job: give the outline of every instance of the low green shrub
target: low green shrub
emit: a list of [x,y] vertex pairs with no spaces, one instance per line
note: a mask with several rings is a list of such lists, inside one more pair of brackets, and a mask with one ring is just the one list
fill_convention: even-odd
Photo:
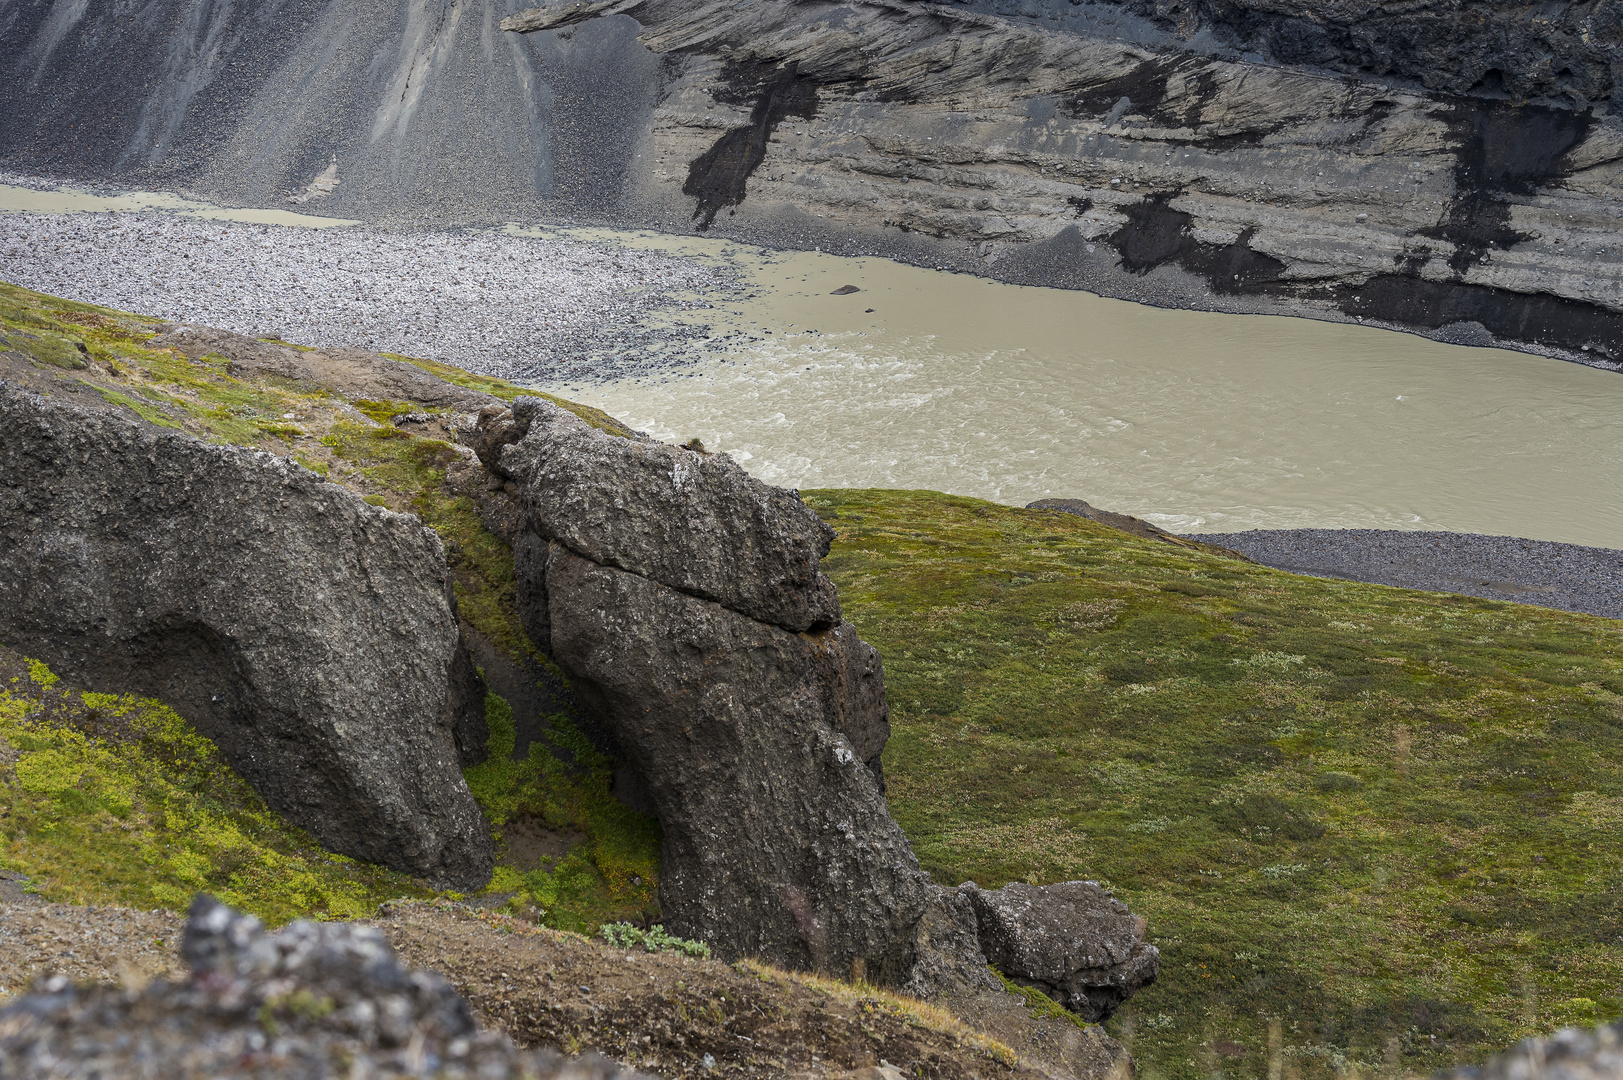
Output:
[[646,930],[629,923],[603,924],[601,928],[602,937],[611,945],[627,949],[642,947],[646,952],[671,951],[692,957],[709,959],[713,953],[706,942],[683,938],[667,933],[662,925],[655,925]]
[[1523,1036],[1623,1016],[1623,622],[1474,598],[1304,577],[1127,535],[1082,518],[926,492],[809,490],[802,495],[839,533],[825,568],[838,584],[845,614],[882,653],[894,734],[883,758],[891,809],[938,882],[1099,880],[1148,921],[1148,939],[1162,949],[1161,977],[1108,1022],[1147,1078],[1269,1075],[1276,1067],[1307,1077],[1418,1072],[1484,1059]]

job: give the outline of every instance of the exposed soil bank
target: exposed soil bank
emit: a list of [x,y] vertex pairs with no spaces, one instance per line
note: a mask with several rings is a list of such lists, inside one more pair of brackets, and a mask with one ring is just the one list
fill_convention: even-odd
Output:
[[1457,533],[1354,529],[1296,529],[1217,534],[1193,534],[1188,538],[1227,547],[1270,567],[1304,574],[1474,596],[1623,619],[1623,551],[1507,537]]
[[[1029,5],[1023,18],[999,0],[970,4],[661,0],[612,5],[613,14],[522,35],[497,29],[521,0],[326,3],[316,0],[200,10],[185,0],[164,0],[132,15],[75,4],[17,4],[0,44],[0,165],[38,173],[190,190],[239,205],[278,205],[392,226],[564,220],[715,231],[777,246],[873,253],[1020,282],[1079,288],[1160,305],[1371,321],[1450,340],[1507,346],[1610,367],[1623,363],[1623,252],[1614,234],[1623,185],[1623,118],[1609,112],[1619,28],[1600,4],[1574,4],[1542,22],[1511,3],[1314,7],[1243,0]],[[1243,60],[1236,45],[1299,68]]]
[[[593,1049],[668,1078],[731,1075],[851,1078],[887,1059],[930,1078],[1105,1076],[1119,1049],[1096,1027],[1083,1030],[1063,1020],[1034,1020],[1013,995],[992,995],[976,1006],[978,1029],[962,1024],[944,1011],[912,1003],[829,980],[784,975],[770,969],[613,948],[603,943],[451,904],[400,904],[384,909],[377,921],[406,965],[441,972],[470,1001],[481,1024],[503,1030],[522,1046]],[[176,914],[12,901],[0,894],[0,1001],[25,990],[38,975],[57,972],[76,980],[142,985],[154,978],[183,979],[187,971],[176,955],[182,918]],[[1035,1063],[1019,1063],[1008,1045]]]

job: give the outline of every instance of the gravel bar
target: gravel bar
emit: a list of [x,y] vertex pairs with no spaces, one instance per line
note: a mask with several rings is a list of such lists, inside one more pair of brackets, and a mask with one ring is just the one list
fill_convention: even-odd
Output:
[[319,229],[210,220],[162,212],[0,215],[0,280],[69,299],[316,346],[358,346],[441,361],[472,371],[514,379],[576,383],[623,378],[696,363],[696,351],[685,346],[705,335],[705,328],[649,319],[650,315],[710,306],[705,294],[739,287],[723,270],[673,255],[489,231],[385,232],[358,226]]
[[1216,534],[1191,534],[1187,538],[1226,547],[1267,566],[1297,573],[1509,601],[1617,619],[1623,617],[1623,551],[1536,540],[1452,532],[1342,529],[1295,529]]

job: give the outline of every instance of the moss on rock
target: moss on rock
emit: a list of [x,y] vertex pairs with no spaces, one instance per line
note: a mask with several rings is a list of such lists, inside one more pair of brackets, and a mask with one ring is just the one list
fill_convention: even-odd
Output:
[[208,891],[275,924],[297,917],[354,918],[370,916],[385,899],[432,895],[409,877],[326,852],[311,836],[286,824],[230,767],[215,745],[160,701],[85,691],[63,684],[46,666],[0,645],[0,865],[28,876],[33,890],[55,901],[183,910],[197,892]]

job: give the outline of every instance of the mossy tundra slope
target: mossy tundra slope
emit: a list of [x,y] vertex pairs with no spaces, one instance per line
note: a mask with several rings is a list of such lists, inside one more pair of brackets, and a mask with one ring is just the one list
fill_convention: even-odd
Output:
[[[1082,518],[924,492],[820,491],[803,494],[840,534],[827,566],[859,631],[883,651],[895,730],[884,758],[892,809],[938,881],[1101,879],[1150,921],[1150,939],[1163,949],[1162,978],[1111,1021],[1146,1076],[1397,1074],[1484,1057],[1524,1034],[1614,1017],[1623,1007],[1616,976],[1623,953],[1623,859],[1614,832],[1623,819],[1623,663],[1618,622],[1529,607],[1311,578],[1118,532]],[[263,810],[204,742],[158,704],[67,693],[24,659],[27,642],[8,642],[0,746],[0,865],[27,873],[50,899],[163,905],[204,884],[277,921],[300,913],[338,918],[423,886],[326,855]],[[151,422],[288,455],[394,509],[417,514],[445,539],[463,619],[512,657],[543,663],[518,626],[510,549],[483,525],[474,498],[446,484],[459,453],[447,439],[453,419],[408,402],[351,401],[336,393],[234,378],[221,358],[188,359],[147,346],[156,321],[0,286],[0,365],[6,377],[134,411]],[[552,926],[591,931],[606,920],[655,918],[658,826],[609,798],[610,769],[564,714],[519,758],[506,702],[491,698],[492,758],[467,777],[497,832],[521,821],[573,838],[567,851],[534,867],[511,859],[498,872],[493,899]],[[506,399],[522,389],[413,359],[436,374]],[[80,739],[61,722],[95,720]]]
[[1623,818],[1623,623],[1480,599],[1297,576],[1123,534],[1081,518],[923,492],[821,491],[802,494],[840,533],[828,565],[850,617],[884,654],[894,733],[884,759],[891,806],[927,868],[941,881],[1100,879],[1150,922],[1149,938],[1163,949],[1161,977],[1110,1022],[1146,1076],[1293,1075],[1417,1072],[1484,1057],[1526,1034],[1616,1017],[1623,946],[1623,857],[1615,833]]

